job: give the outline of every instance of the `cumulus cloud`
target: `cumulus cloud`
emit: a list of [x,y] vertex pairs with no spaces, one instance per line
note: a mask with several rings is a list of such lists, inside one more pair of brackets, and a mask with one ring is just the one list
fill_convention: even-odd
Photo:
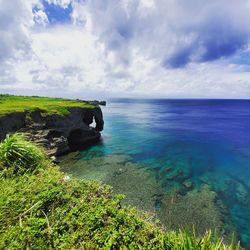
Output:
[[0,87],[9,86],[13,86],[18,80],[15,67],[16,63],[21,61],[26,60],[32,55],[32,50],[31,46],[32,40],[30,32],[34,23],[33,18],[32,7],[39,3],[35,0],[20,1],[16,0],[8,1],[0,0],[0,63]]
[[248,45],[250,31],[249,0],[243,0],[236,1],[220,0],[216,1],[194,0],[185,1],[179,0],[174,1],[170,0],[135,0],[131,1],[125,0],[106,0],[102,1],[94,0],[87,0],[81,4],[86,8],[82,15],[92,28],[92,32],[98,36],[105,45],[108,51],[114,51],[117,55],[118,59],[126,64],[130,59],[131,47],[139,49],[150,57],[155,57],[159,59],[164,67],[171,67],[175,68],[182,67],[191,62],[203,62],[210,61],[229,56]]
[[72,29],[72,27],[55,27],[49,32],[39,32],[33,35],[33,49],[35,53],[33,60],[36,64],[31,73],[34,81],[47,84],[50,89],[65,89],[70,88],[76,91],[82,88],[93,87],[98,89],[98,81],[103,77],[104,71],[99,61],[99,55],[101,51],[98,52],[98,45],[95,46],[95,38],[91,35],[77,28]]
[[39,9],[34,11],[34,16],[33,18],[35,23],[39,25],[46,26],[49,22],[48,18],[46,14],[43,10]]
[[0,16],[0,90],[7,91],[11,89],[27,91],[36,94],[86,97],[90,95],[166,97],[249,97],[250,95],[245,89],[250,87],[250,68],[241,55],[249,55],[250,18],[248,14],[250,6],[248,0],[216,0],[211,1],[199,0],[95,0],[48,0],[6,1],[0,0],[1,7]]
[[0,0],[0,7],[1,5],[0,12],[0,63],[11,57],[16,55],[17,52],[25,52],[24,54],[28,52],[30,48],[30,41],[29,30],[33,23],[33,18],[31,6],[32,1],[25,1],[25,2],[17,0],[8,1]]
[[68,6],[74,1],[72,0],[43,0],[49,3],[50,4],[52,4],[57,5],[63,8],[68,8]]

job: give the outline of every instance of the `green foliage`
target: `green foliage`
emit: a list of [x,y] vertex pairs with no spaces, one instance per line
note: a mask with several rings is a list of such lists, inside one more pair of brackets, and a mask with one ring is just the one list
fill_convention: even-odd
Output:
[[[39,169],[35,172],[30,171],[18,176],[12,176],[0,175],[0,249],[170,249],[183,249],[187,250],[196,249],[209,249],[213,250],[222,249],[233,249],[233,245],[228,247],[224,246],[221,239],[218,239],[209,232],[203,238],[197,238],[194,233],[192,235],[180,230],[179,232],[165,231],[151,222],[147,221],[147,214],[139,214],[134,208],[122,208],[120,204],[123,195],[113,195],[111,187],[102,183],[93,181],[77,180],[73,178],[66,178],[59,168],[51,164]],[[15,161],[2,161],[11,168],[11,164],[16,165]],[[14,138],[23,142],[23,138],[16,134],[12,139]],[[29,160],[33,167],[37,164],[39,165],[40,161],[35,164]],[[38,154],[40,159],[40,151],[37,149]],[[4,148],[5,153],[9,151]],[[4,147],[0,147],[1,152]],[[22,160],[24,156],[20,156]]]
[[232,249],[238,250],[243,249],[240,245],[239,243],[236,245],[232,236],[232,243],[228,246],[224,245],[223,243],[223,239],[218,239],[215,231],[213,235],[211,231],[212,230],[207,231],[203,237],[199,238],[197,238],[195,232],[191,233],[187,232],[184,230],[180,230],[177,232],[168,232],[166,233],[165,244],[165,249],[182,250],[204,250],[208,249],[215,250],[223,250],[221,249],[230,250],[234,250]]
[[37,109],[43,110],[45,112],[49,114],[54,114],[65,115],[69,114],[69,108],[76,107],[89,108],[93,108],[96,106],[92,105],[91,105],[86,102],[79,102],[79,101],[60,98],[39,97],[37,96],[23,96],[5,95],[1,95],[0,93],[0,116],[3,116],[10,113],[17,112],[31,112]]
[[6,174],[6,173],[14,175],[18,175],[22,174],[26,172],[32,172],[37,169],[43,166],[47,162],[46,157],[42,149],[41,149],[32,143],[27,140],[24,134],[16,133],[11,135],[7,135],[6,139],[0,144],[0,169],[5,171],[1,172]]

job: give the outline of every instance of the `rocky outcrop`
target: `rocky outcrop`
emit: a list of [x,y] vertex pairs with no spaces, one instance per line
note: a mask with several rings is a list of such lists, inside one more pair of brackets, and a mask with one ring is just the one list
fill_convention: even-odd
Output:
[[0,141],[4,139],[6,135],[6,134],[17,131],[25,126],[26,116],[26,114],[25,113],[13,112],[15,113],[11,113],[5,116],[0,117]]
[[95,105],[98,106],[96,105],[100,106],[98,105],[102,106],[106,106],[106,101],[100,101],[96,100],[90,101],[83,101],[79,99],[75,99],[79,102],[83,102],[88,103],[92,105]]
[[[70,108],[70,112],[69,115],[63,116],[55,114],[49,115],[38,109],[30,113],[12,113],[0,118],[0,140],[5,138],[6,134],[18,131],[27,133],[30,139],[38,144],[43,145],[49,156],[59,156],[78,149],[82,149],[100,140],[101,135],[100,133],[103,129],[104,124],[102,112],[100,107],[96,106],[95,108]],[[96,124],[95,128],[89,126],[94,120]]]

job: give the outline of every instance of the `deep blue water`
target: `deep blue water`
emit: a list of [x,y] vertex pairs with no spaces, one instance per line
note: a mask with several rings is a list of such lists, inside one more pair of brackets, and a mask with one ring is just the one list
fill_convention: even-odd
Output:
[[[144,168],[152,170],[161,186],[167,192],[174,186],[181,186],[181,182],[185,179],[191,180],[193,184],[192,188],[194,189],[206,184],[217,194],[217,198],[224,206],[222,213],[226,214],[225,226],[230,223],[238,233],[238,237],[243,245],[250,248],[250,100],[141,100],[119,99],[106,102],[107,106],[103,108],[105,123],[105,129],[102,134],[103,140],[100,144],[82,152],[80,160],[88,159],[92,157],[112,155],[129,155],[132,161],[139,164]],[[181,181],[179,177],[170,181],[166,181],[166,175],[163,170],[168,166],[181,170],[184,175]],[[185,195],[189,190],[180,189],[181,195]]]

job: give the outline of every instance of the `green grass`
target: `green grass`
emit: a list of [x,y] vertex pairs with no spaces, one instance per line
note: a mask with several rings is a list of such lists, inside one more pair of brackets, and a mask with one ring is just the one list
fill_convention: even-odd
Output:
[[12,135],[8,135],[5,139],[0,145],[0,170],[4,170],[6,174],[11,175],[18,175],[22,174],[26,172],[32,172],[39,168],[43,167],[47,160],[47,158],[42,148],[40,148],[27,140],[25,134],[16,133]]
[[[181,230],[177,232],[164,230],[147,219],[149,215],[140,213],[132,208],[122,208],[120,203],[124,195],[113,195],[111,187],[100,182],[81,180],[66,177],[59,169],[47,160],[41,162],[40,149],[37,149],[38,157],[24,137],[17,135],[12,135],[0,144],[1,155],[9,154],[7,158],[1,157],[0,186],[0,249],[170,249],[181,249],[185,250],[206,249],[216,250],[223,249],[241,249],[240,246],[224,246],[222,240],[217,238],[208,231],[202,238],[197,238],[194,233],[190,234]],[[29,170],[29,163],[35,162],[30,171],[15,171],[19,166],[20,161],[19,156],[13,148],[18,143],[26,151],[31,153],[22,155],[21,165],[26,165]],[[17,174],[10,176],[5,173],[11,170]]]
[[40,109],[49,114],[54,114],[65,115],[69,114],[69,108],[74,107],[91,108],[96,107],[85,102],[79,102],[75,100],[72,100],[60,98],[39,97],[29,96],[22,96],[6,95],[0,94],[0,117],[10,113],[17,112],[30,112],[36,109]]

